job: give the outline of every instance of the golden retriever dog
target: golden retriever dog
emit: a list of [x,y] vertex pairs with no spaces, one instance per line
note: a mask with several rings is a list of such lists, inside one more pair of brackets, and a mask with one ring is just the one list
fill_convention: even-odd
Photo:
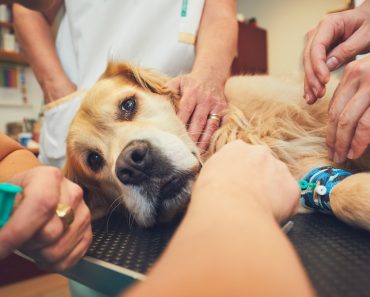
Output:
[[[129,64],[109,64],[105,72],[97,83],[87,93],[70,127],[67,139],[67,159],[65,168],[66,176],[83,186],[86,190],[88,201],[93,212],[98,209],[106,214],[113,203],[120,203],[140,226],[151,226],[159,222],[167,222],[185,210],[190,198],[191,187],[201,167],[201,158],[196,146],[189,137],[185,127],[176,115],[179,97],[164,86],[169,78],[151,70],[138,68]],[[230,78],[226,84],[225,94],[230,104],[222,125],[214,135],[208,150],[203,159],[212,154],[225,144],[236,139],[241,139],[247,143],[267,145],[271,149],[275,156],[287,164],[291,172],[298,180],[315,167],[330,165],[336,166],[328,157],[325,139],[328,99],[323,99],[312,106],[307,105],[301,97],[302,83],[293,81],[287,81],[267,76],[239,76]],[[331,194],[331,206],[336,216],[351,224],[370,229],[370,173],[357,173],[345,179],[334,188]],[[367,154],[356,163],[347,163],[345,168],[367,170],[370,164],[366,159]]]

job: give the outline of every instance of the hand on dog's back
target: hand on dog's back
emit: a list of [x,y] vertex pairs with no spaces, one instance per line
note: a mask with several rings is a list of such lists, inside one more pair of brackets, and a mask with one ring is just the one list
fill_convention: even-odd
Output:
[[239,203],[247,205],[254,204],[260,209],[270,214],[279,222],[283,222],[296,212],[298,205],[300,191],[297,183],[285,164],[275,158],[267,147],[256,145],[249,145],[241,141],[235,141],[226,145],[206,162],[199,176],[194,189],[195,192],[201,189],[207,188],[211,191],[224,192],[225,198],[230,201],[230,198]]

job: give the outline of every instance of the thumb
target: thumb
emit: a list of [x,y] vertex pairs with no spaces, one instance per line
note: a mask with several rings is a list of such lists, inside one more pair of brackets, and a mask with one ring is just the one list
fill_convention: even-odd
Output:
[[176,94],[176,93],[181,94],[181,77],[178,76],[178,77],[173,78],[169,80],[166,84],[166,87],[171,91]]
[[330,71],[336,70],[343,65],[353,60],[356,56],[356,55],[365,53],[370,47],[369,43],[366,38],[363,38],[364,35],[358,32],[349,38],[337,46],[328,54],[328,58],[326,62],[327,66],[329,67]]

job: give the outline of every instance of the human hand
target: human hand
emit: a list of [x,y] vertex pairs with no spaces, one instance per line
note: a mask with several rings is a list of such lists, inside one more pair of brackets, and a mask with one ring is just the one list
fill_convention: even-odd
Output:
[[325,93],[325,86],[330,77],[330,72],[339,68],[339,67],[352,60],[356,55],[365,53],[370,50],[370,1],[366,0],[362,5],[355,9],[327,15],[320,23],[307,34],[307,39],[304,54],[304,70],[305,74],[304,87],[304,97],[309,104],[313,104],[317,99],[322,97]]
[[343,163],[347,158],[352,159],[357,159],[363,154],[370,142],[370,56],[359,60],[353,61],[346,66],[342,77],[340,83],[337,88],[329,105],[329,112],[328,131],[326,141],[329,151],[329,158],[333,159],[336,163]]
[[[220,126],[227,105],[226,98],[224,94],[224,84],[221,80],[213,79],[206,75],[196,72],[192,72],[192,73],[176,77],[168,82],[168,87],[177,92],[181,95],[178,111],[178,115],[181,120],[188,128],[188,132],[193,140],[198,146],[202,153],[207,149],[211,138],[214,133]],[[208,117],[212,114],[218,115],[219,117],[210,118]]]
[[250,145],[238,140],[225,145],[221,150],[216,153],[206,162],[201,171],[194,188],[194,193],[203,191],[210,188],[214,192],[224,192],[225,197],[229,199],[237,199],[245,204],[252,202],[256,204],[265,211],[270,214],[279,222],[283,222],[296,212],[298,205],[300,190],[297,182],[290,173],[286,165],[275,158],[267,147],[258,145]]
[[[49,270],[58,271],[64,270],[74,265],[86,252],[90,244],[92,237],[90,222],[90,213],[82,198],[82,191],[80,187],[63,177],[62,173],[56,168],[40,166],[21,173],[13,177],[9,182],[23,187],[21,202],[12,215],[10,219],[0,232],[0,259],[5,257],[16,249],[20,249],[36,261],[40,266]],[[60,202],[70,206],[74,212],[75,218],[72,224],[66,228],[59,217],[57,217],[55,212],[57,206]]]

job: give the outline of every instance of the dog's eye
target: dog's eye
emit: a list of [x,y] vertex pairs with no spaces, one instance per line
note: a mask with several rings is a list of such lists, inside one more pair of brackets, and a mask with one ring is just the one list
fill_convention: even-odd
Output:
[[94,152],[90,152],[87,157],[87,162],[89,166],[93,171],[97,171],[102,168],[104,160],[103,159],[98,153]]
[[130,114],[131,114],[135,111],[136,107],[136,100],[135,96],[131,96],[125,100],[120,104],[120,109],[124,112]]

